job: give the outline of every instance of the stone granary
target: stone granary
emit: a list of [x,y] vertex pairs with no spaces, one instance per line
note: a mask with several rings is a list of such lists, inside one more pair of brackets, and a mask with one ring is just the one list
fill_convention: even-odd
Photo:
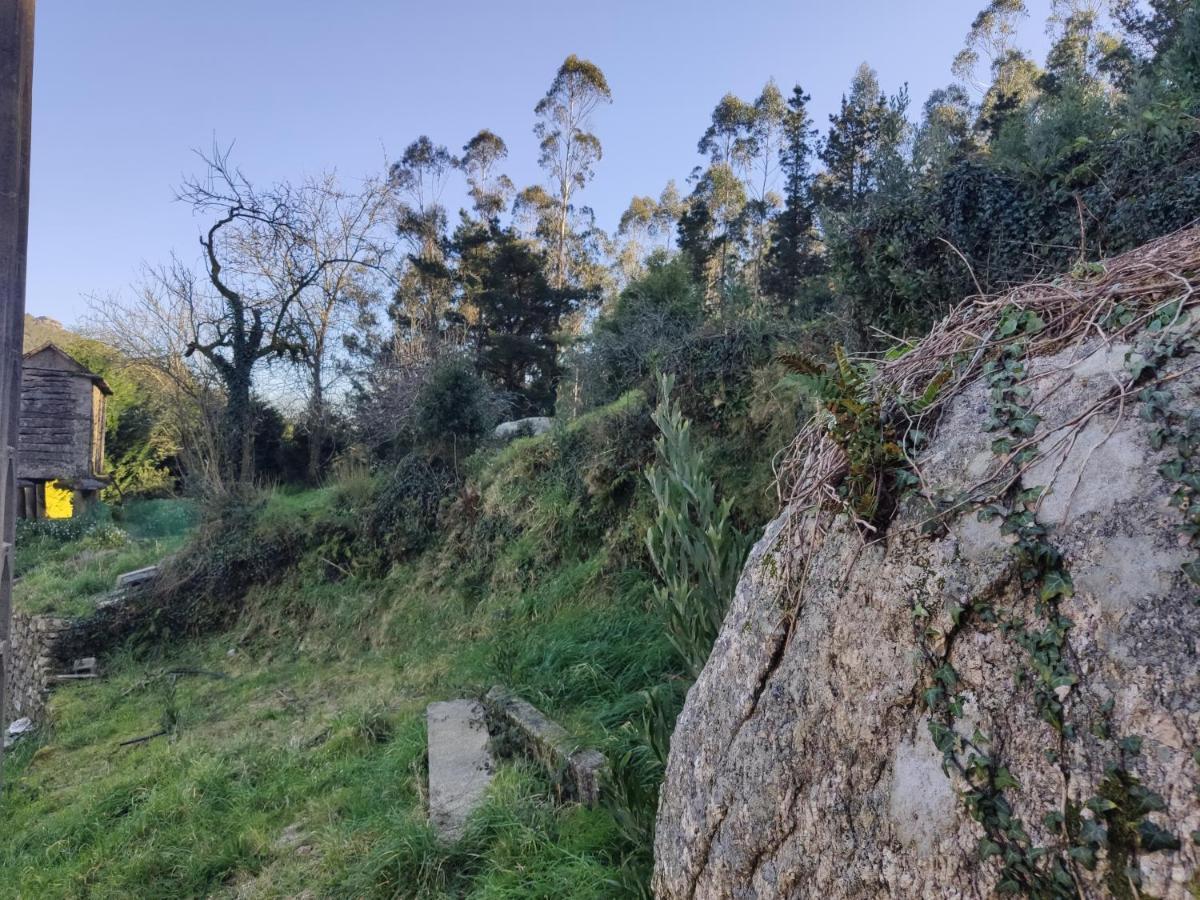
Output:
[[18,495],[17,516],[29,518],[62,517],[80,513],[107,483],[103,472],[106,398],[112,393],[102,377],[90,371],[57,345],[49,343],[24,355],[17,460]]

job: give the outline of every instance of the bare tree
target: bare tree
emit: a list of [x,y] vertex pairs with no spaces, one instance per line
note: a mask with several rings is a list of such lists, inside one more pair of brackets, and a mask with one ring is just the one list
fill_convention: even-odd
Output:
[[[338,338],[346,332],[362,300],[373,295],[372,285],[378,280],[390,280],[386,265],[393,248],[382,233],[391,222],[394,206],[388,184],[380,179],[366,179],[357,190],[347,191],[332,173],[327,173],[306,183],[303,192],[306,204],[305,238],[311,245],[310,258],[330,261],[307,289],[300,292],[290,310],[289,340],[295,345],[305,404],[302,423],[308,435],[307,475],[311,482],[319,478],[331,415],[330,395],[341,373],[332,361],[342,344]],[[289,290],[288,273],[273,269],[276,260],[269,254],[255,254],[263,278],[272,281],[279,296]]]
[[306,294],[315,292],[330,270],[376,267],[379,249],[370,241],[316,241],[328,216],[329,200],[320,180],[295,187],[285,182],[260,191],[229,163],[229,152],[216,149],[203,159],[207,168],[206,177],[186,181],[178,197],[191,204],[195,213],[217,217],[200,237],[203,256],[204,281],[190,277],[181,266],[173,266],[158,285],[187,310],[184,318],[192,331],[183,357],[200,356],[214,369],[223,386],[226,403],[224,432],[227,449],[224,459],[235,482],[253,479],[253,410],[251,400],[254,373],[260,361],[284,357],[298,362],[310,355],[298,315]]
[[226,400],[220,377],[204,358],[186,353],[195,333],[197,317],[212,318],[217,311],[203,308],[212,297],[197,294],[194,273],[175,258],[169,265],[147,269],[141,283],[126,297],[92,297],[86,328],[87,334],[117,349],[128,366],[137,370],[138,375],[156,387],[150,394],[157,406],[156,413],[168,431],[188,480],[205,493],[217,493],[225,488],[223,474],[230,470],[224,457],[228,449],[223,436]]

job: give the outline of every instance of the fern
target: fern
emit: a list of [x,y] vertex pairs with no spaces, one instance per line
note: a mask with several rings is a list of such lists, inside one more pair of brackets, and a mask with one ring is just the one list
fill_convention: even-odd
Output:
[[[897,430],[887,421],[883,409],[872,388],[873,369],[869,364],[853,362],[841,346],[835,346],[833,365],[825,365],[798,354],[780,355],[780,362],[789,369],[802,388],[819,403],[825,414],[829,437],[846,452],[847,472],[837,490],[860,523],[865,523],[874,529],[885,523],[891,512],[900,482],[905,480],[900,473],[907,471],[908,463]],[[933,388],[930,403],[939,386]]]

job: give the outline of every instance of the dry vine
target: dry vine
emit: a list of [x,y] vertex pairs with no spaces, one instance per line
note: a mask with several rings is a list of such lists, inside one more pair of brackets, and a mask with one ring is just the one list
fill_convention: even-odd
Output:
[[[1015,310],[1036,315],[1044,326],[1026,339],[1026,358],[1049,356],[1069,346],[1081,346],[1089,338],[1099,338],[1076,363],[1114,342],[1138,333],[1165,305],[1177,303],[1176,322],[1200,300],[1195,291],[1200,282],[1200,227],[1192,227],[1159,239],[1139,249],[1052,280],[1023,285],[1000,294],[969,296],[923,339],[897,358],[878,361],[869,385],[882,408],[895,407],[906,420],[904,431],[932,423],[948,402],[980,374],[984,364],[1010,342],[998,334],[1003,317]],[[816,416],[798,433],[777,471],[780,504],[796,513],[812,510],[841,510],[845,507],[835,490],[847,471],[846,451],[830,438],[824,417]],[[951,375],[936,396],[914,417],[902,412],[902,400],[922,397],[934,380]],[[1069,432],[1055,441],[1073,440],[1073,432],[1099,410],[1091,410],[1063,428]],[[1124,385],[1105,399],[1104,404],[1119,403],[1130,391]],[[1116,311],[1132,312],[1117,323]],[[1030,441],[1035,444],[1047,438],[1044,432]]]

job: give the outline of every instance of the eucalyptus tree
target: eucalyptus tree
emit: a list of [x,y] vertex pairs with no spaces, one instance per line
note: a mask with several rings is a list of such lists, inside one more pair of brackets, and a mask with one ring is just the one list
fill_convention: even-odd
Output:
[[1182,24],[1188,12],[1194,8],[1194,0],[1113,0],[1113,16],[1124,33],[1133,53],[1143,62],[1147,63],[1168,49],[1178,35]]
[[669,251],[674,230],[682,212],[684,203],[673,180],[669,180],[657,198],[650,196],[634,196],[620,218],[616,233],[617,241],[615,265],[623,286],[644,273],[646,260],[652,253],[665,253]]
[[1113,0],[1051,0],[1051,12],[1047,29],[1053,41],[1047,59],[1043,84],[1048,91],[1055,92],[1074,87],[1100,87],[1110,74],[1122,81],[1125,74],[1123,62],[1130,59],[1124,41],[1109,27],[1114,24],[1109,15]]
[[922,118],[916,130],[913,145],[913,166],[916,172],[928,177],[940,175],[953,163],[980,149],[972,125],[975,112],[971,99],[965,87],[959,84],[951,84],[946,87],[932,90],[923,107]]
[[683,212],[684,203],[674,179],[670,179],[659,195],[653,223],[656,233],[662,236],[664,250],[670,249],[675,228]]
[[620,218],[617,230],[617,237],[623,241],[620,245],[616,262],[622,284],[626,284],[638,277],[643,270],[643,262],[650,239],[657,233],[658,223],[658,203],[653,197],[635,195]]
[[441,198],[455,162],[447,149],[423,135],[408,146],[399,160],[389,168],[390,185],[399,198],[396,208],[396,232],[410,249],[390,311],[394,322],[411,324],[430,353],[434,353],[440,333],[442,320],[450,305],[452,293],[452,274],[447,264],[447,214]]
[[558,289],[564,288],[571,278],[569,243],[573,195],[585,187],[594,175],[594,167],[603,155],[600,140],[591,130],[591,119],[598,106],[612,102],[611,90],[603,73],[594,63],[572,54],[564,60],[546,94],[534,108],[538,119],[534,129],[540,148],[539,163],[549,176],[549,191],[545,194],[552,201],[553,233],[549,236],[552,255],[551,284]]
[[749,128],[754,170],[752,178],[748,179],[749,201],[747,205],[749,248],[753,284],[759,295],[763,293],[762,274],[764,257],[770,246],[770,234],[773,215],[781,201],[774,189],[778,168],[778,156],[788,110],[787,104],[775,81],[770,79],[754,102]]
[[464,173],[468,186],[468,191],[478,216],[485,221],[496,220],[512,200],[514,187],[508,176],[498,171],[498,166],[508,155],[508,149],[504,140],[490,130],[482,129],[462,147],[462,155],[454,159],[454,165]]
[[689,210],[681,220],[681,238],[697,264],[710,303],[724,302],[732,283],[735,266],[746,231],[746,209],[749,198],[748,183],[757,154],[754,105],[728,92],[715,106],[708,126],[697,144],[698,153],[708,157],[708,166],[693,172],[694,189],[688,202]]
[[965,46],[955,58],[952,69],[956,77],[977,89],[982,96],[977,126],[994,138],[999,132],[1009,117],[1023,109],[1037,94],[1042,71],[1017,44],[1019,29],[1029,14],[1026,0],[990,0],[973,21],[967,35]]

